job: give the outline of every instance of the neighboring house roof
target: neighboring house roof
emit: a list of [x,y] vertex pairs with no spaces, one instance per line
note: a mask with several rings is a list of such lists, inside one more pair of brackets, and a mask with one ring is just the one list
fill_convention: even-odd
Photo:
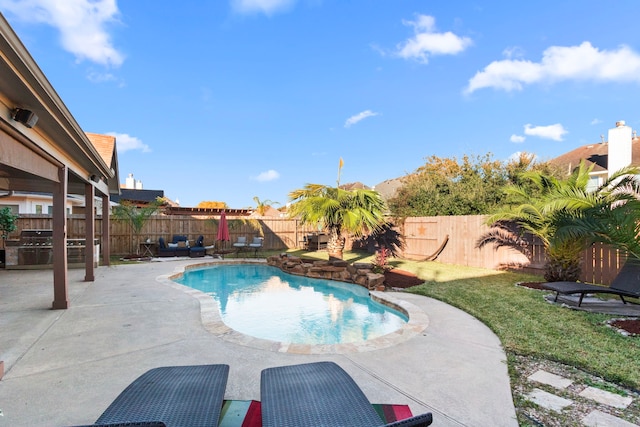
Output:
[[387,201],[395,197],[398,190],[400,188],[404,185],[405,177],[394,178],[392,179],[386,180],[376,185],[375,185],[374,189],[378,192],[385,201]]
[[164,198],[164,190],[155,190],[133,189],[120,189],[120,195],[111,195],[111,201],[119,203],[122,201],[126,201],[138,203],[150,203],[154,201],[159,197]]
[[[582,159],[586,160],[587,166],[594,165],[593,172],[606,172],[608,167],[608,142],[600,142],[579,147],[562,155],[550,160],[550,163],[557,166],[570,173],[577,167]],[[640,137],[635,136],[632,140],[632,162],[631,166],[640,166]]]
[[278,210],[275,208],[271,206],[266,206],[263,215],[261,215],[255,210],[251,213],[250,217],[262,217],[260,216],[269,217],[281,217],[282,213]]

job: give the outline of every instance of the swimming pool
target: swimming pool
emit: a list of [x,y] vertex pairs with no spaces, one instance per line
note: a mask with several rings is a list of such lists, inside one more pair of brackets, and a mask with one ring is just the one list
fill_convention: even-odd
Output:
[[357,343],[383,336],[402,328],[408,320],[404,314],[371,299],[367,290],[359,285],[291,275],[271,266],[250,264],[227,264],[187,270],[176,282],[210,295],[217,302],[222,321],[232,329],[249,336],[274,341],[305,344],[334,344]]

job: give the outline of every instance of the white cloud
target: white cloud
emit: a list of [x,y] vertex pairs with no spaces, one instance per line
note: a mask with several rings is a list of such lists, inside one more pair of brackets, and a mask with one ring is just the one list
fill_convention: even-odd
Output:
[[493,88],[509,91],[522,89],[525,84],[542,83],[551,83],[564,80],[576,80],[604,82],[640,82],[640,55],[626,46],[622,46],[615,50],[600,50],[594,47],[588,42],[584,42],[578,46],[551,46],[544,51],[542,60],[538,63],[526,60],[515,60],[507,59],[493,62],[477,73],[471,78],[465,91],[467,94],[483,88]]
[[592,125],[596,125],[602,123],[602,120],[595,118],[589,123]]
[[150,147],[142,142],[139,138],[131,136],[127,134],[112,132],[108,132],[105,134],[113,136],[116,138],[116,145],[118,153],[123,153],[127,151],[134,150],[138,150],[144,152],[151,152]]
[[404,42],[397,46],[396,54],[402,58],[407,59],[413,59],[426,64],[430,55],[454,55],[463,51],[473,43],[470,38],[458,36],[451,32],[436,33],[435,20],[432,16],[424,15],[418,15],[416,21],[402,21],[405,25],[413,27],[415,35]]
[[100,83],[112,81],[116,81],[117,80],[115,76],[113,74],[109,73],[102,73],[92,70],[88,72],[87,77],[88,80],[94,83]]
[[526,137],[519,135],[514,134],[510,136],[510,141],[514,143],[522,143],[525,141]]
[[255,178],[257,181],[264,182],[276,180],[280,177],[280,174],[276,171],[272,169],[261,173],[256,177]]
[[546,126],[533,126],[530,124],[526,124],[524,127],[524,131],[525,135],[534,136],[545,139],[549,139],[557,141],[563,141],[563,135],[567,134],[568,132],[560,123]]
[[366,110],[364,111],[359,113],[347,119],[344,126],[346,128],[348,128],[357,123],[369,117],[371,117],[379,115],[379,113],[373,112],[370,110]]
[[503,55],[507,58],[521,57],[524,56],[524,52],[523,52],[522,48],[516,46],[514,47],[509,47],[504,50],[503,51]]
[[283,11],[289,8],[294,4],[296,0],[231,0],[231,6],[236,12],[244,14],[257,13],[263,13],[266,15],[270,15],[276,12]]
[[103,65],[120,66],[125,58],[112,44],[111,39],[106,27],[108,23],[116,22],[119,12],[115,0],[0,0],[0,9],[5,13],[10,12],[23,21],[50,25],[60,32],[61,43],[64,49],[75,55],[78,61],[86,60]]

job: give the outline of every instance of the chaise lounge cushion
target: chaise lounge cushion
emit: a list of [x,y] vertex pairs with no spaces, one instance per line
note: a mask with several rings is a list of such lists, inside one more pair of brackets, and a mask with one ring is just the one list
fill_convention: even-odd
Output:
[[146,372],[129,385],[111,404],[97,420],[96,424],[132,423],[139,422],[163,422],[167,427],[176,426],[214,426],[218,425],[224,400],[224,396],[229,370],[229,365],[195,365],[193,366],[176,366],[156,368]]
[[[381,426],[385,424],[362,391],[351,377],[334,362],[317,362],[306,364],[269,368],[262,371],[261,379],[262,427],[302,426],[342,426],[359,427]],[[390,424],[397,426],[429,426],[432,421],[432,415],[428,413]]]

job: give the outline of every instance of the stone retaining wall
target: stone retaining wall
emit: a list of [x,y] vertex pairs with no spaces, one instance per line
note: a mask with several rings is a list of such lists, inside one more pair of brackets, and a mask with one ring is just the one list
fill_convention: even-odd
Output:
[[383,291],[385,288],[384,284],[385,276],[382,274],[372,272],[373,265],[369,263],[357,263],[351,264],[342,260],[333,261],[315,260],[307,260],[285,254],[268,257],[267,262],[269,265],[277,267],[286,272],[292,274],[315,278],[327,279],[357,284],[371,290]]

